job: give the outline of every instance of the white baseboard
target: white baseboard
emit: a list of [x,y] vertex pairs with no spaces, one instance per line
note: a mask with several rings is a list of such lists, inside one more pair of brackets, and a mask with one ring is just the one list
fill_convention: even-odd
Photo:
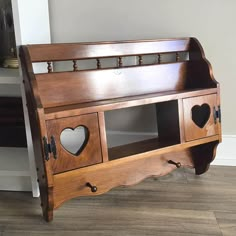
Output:
[[12,148],[4,147],[0,147],[0,190],[17,191],[32,191],[30,176],[29,166],[28,159],[28,153],[26,148],[20,148],[10,147]]
[[212,163],[212,165],[216,165],[231,166],[236,166],[236,135],[222,135],[222,143],[219,144],[217,148],[217,153],[215,159]]
[[[219,144],[217,148],[217,153],[215,159],[212,163],[212,165],[234,166],[236,166],[236,135],[223,135],[222,138],[222,143]],[[121,145],[130,141],[138,141],[143,139],[147,139],[147,136],[150,136],[150,138],[157,136],[157,134],[155,133],[132,132],[109,131],[107,133],[109,137],[108,142],[109,146],[113,147],[115,143],[119,145]]]
[[12,175],[4,176],[0,176],[0,189],[6,191],[32,191],[31,180],[29,176],[14,176],[14,172]]

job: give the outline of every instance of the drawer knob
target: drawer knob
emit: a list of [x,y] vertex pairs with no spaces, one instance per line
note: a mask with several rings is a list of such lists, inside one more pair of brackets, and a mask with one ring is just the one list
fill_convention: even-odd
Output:
[[90,188],[91,190],[91,192],[97,192],[97,187],[92,185],[90,185],[92,184],[88,182],[87,184],[86,182],[86,186]]
[[179,168],[181,167],[181,163],[179,162],[175,162],[171,160],[168,160],[168,163],[171,164],[175,165],[178,169]]

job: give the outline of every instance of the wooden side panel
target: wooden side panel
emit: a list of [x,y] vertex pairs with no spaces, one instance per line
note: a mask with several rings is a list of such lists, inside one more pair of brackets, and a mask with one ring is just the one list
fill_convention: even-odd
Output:
[[[55,159],[52,154],[50,159],[51,163],[51,167],[54,174],[67,171],[78,168],[95,164],[102,162],[102,154],[100,140],[99,131],[98,118],[97,113],[92,113],[94,114],[90,114],[79,116],[70,117],[48,121],[46,122],[47,128],[48,137],[49,141],[52,135],[55,139],[57,152],[57,158]],[[71,144],[77,148],[75,145],[81,146],[81,137],[78,137],[77,131],[74,129],[78,127],[86,127],[88,130],[88,139],[86,143],[84,143],[82,151],[78,154],[72,154],[69,148]],[[65,147],[61,141],[61,133],[66,129],[68,130],[64,131],[70,134],[65,137],[71,141]]]
[[186,77],[187,62],[183,63],[178,63],[158,65],[138,67],[92,71],[70,72],[58,73],[40,74],[36,75],[37,84],[42,103],[44,107],[50,107],[95,101],[123,97],[173,90],[183,90]]
[[189,46],[190,38],[181,38],[179,39],[160,40],[132,41],[108,42],[84,43],[79,43],[57,44],[35,45],[28,45],[28,47],[31,59],[32,62],[55,61],[65,60],[80,59],[96,58],[117,56],[132,55],[136,55],[172,52],[187,51]]
[[24,78],[24,83],[26,95],[28,112],[29,112],[30,126],[32,134],[33,147],[34,151],[38,178],[40,191],[41,205],[43,212],[44,219],[47,221],[51,221],[53,218],[53,210],[54,206],[53,195],[53,191],[52,191],[54,183],[53,175],[51,171],[50,161],[46,162],[44,156],[44,152],[42,142],[42,137],[47,134],[44,116],[44,111],[41,107],[38,98],[37,93],[35,97],[35,90],[31,87],[35,87],[31,83],[34,79],[32,64],[30,63],[29,56],[25,47],[20,47],[20,53],[22,66]]
[[215,135],[219,133],[218,124],[218,120],[215,124],[214,117],[214,106],[217,110],[217,103],[216,94],[210,94],[212,95],[207,95],[198,97],[194,97],[183,99],[184,113],[184,123],[185,135],[186,141],[189,141],[202,138],[209,136]]

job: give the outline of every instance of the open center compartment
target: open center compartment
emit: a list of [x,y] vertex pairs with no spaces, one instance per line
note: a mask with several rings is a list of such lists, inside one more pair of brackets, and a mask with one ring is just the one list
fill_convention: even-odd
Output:
[[139,106],[119,109],[108,111],[105,112],[105,120],[108,151],[108,156],[109,160],[113,160],[162,148],[180,143],[179,115],[178,104],[178,100],[172,100],[170,101],[161,102],[157,103]]

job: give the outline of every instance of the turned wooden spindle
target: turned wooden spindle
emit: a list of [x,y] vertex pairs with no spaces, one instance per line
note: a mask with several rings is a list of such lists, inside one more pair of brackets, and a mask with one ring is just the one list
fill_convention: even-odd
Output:
[[176,62],[179,62],[180,58],[179,52],[177,52],[176,55]]
[[118,60],[118,67],[122,67],[123,65],[122,57],[119,57]]
[[139,57],[139,59],[138,64],[141,65],[142,65],[143,61],[143,59],[141,55],[137,57]]
[[76,60],[73,60],[73,71],[78,71],[78,65]]
[[51,73],[52,71],[52,64],[51,66],[52,63],[51,62],[47,62],[48,66],[47,67],[48,73]]
[[161,54],[158,54],[157,56],[157,60],[158,64],[161,64]]
[[96,59],[97,61],[97,69],[101,69],[101,64],[100,59]]

